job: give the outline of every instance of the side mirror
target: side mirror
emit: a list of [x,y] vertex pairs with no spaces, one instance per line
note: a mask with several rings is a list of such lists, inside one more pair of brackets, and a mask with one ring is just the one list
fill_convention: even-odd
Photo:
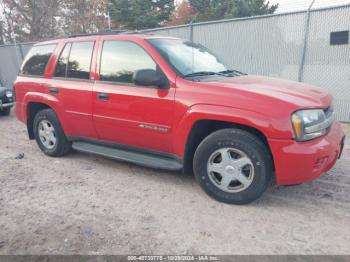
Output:
[[160,73],[152,69],[140,69],[142,70],[137,70],[133,75],[133,81],[136,85],[145,86],[156,86],[160,88],[161,89],[168,89],[168,82],[166,78]]

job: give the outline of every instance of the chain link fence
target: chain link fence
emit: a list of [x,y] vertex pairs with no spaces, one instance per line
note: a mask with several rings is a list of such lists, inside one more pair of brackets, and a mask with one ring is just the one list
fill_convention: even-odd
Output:
[[[341,6],[318,9],[312,9],[290,13],[269,15],[256,17],[233,19],[191,24],[182,26],[171,27],[146,30],[144,32],[160,35],[176,37],[194,41],[210,48],[229,68],[253,74],[284,78],[296,81],[300,81],[323,87],[329,90],[335,98],[338,120],[350,122],[350,46],[348,40],[344,39],[345,36],[349,37],[350,22],[350,4]],[[23,44],[16,46],[0,46],[0,80],[3,85],[10,86],[16,76],[20,64],[24,54],[28,51],[30,44]],[[339,40],[336,45],[331,45],[331,33],[336,35],[341,32]]]
[[349,38],[350,20],[350,4],[330,8],[314,9],[284,14],[279,14],[255,17],[190,24],[190,25],[149,30],[146,31],[153,34],[178,37],[198,42],[211,49],[228,67],[248,73],[282,78],[309,83],[326,88],[332,93],[335,99],[338,120],[350,122],[350,43],[335,45],[331,45],[331,33],[344,32]]
[[15,80],[20,67],[25,56],[30,49],[34,43],[22,43],[17,45],[12,44],[10,45],[4,45],[0,46],[0,86],[5,86],[11,88],[14,81]]

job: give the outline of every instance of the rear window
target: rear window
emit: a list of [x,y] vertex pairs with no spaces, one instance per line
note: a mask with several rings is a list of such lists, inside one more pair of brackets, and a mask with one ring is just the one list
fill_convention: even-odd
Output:
[[90,76],[90,72],[92,56],[93,51],[94,47],[94,42],[76,42],[72,43],[67,43],[60,56],[57,63],[54,75],[56,77],[70,78],[88,80]]
[[43,76],[48,62],[52,54],[56,47],[56,44],[52,44],[50,45],[46,45],[34,46],[30,51],[26,57],[23,63],[22,67],[20,71],[20,74],[24,75],[39,76]]
[[61,54],[57,62],[57,63],[54,76],[57,77],[66,77],[67,73],[67,66],[70,52],[71,48],[71,43],[67,43],[69,44],[66,44],[64,49]]

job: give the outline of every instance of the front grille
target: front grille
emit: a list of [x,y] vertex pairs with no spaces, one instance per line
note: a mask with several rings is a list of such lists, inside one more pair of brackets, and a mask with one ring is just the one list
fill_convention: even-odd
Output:
[[0,101],[1,99],[3,104],[7,103],[11,103],[14,102],[14,98],[13,97],[9,98],[5,95],[7,94],[3,94],[0,98]]

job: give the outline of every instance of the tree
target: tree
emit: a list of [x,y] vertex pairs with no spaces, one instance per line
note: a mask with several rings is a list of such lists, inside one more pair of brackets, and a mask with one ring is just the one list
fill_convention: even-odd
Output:
[[61,0],[3,0],[2,6],[5,19],[9,31],[14,31],[18,41],[35,41],[39,39],[50,37],[55,34],[56,20],[53,18],[57,15],[58,9],[61,3]]
[[244,17],[258,15],[271,14],[275,12],[278,7],[278,4],[272,5],[264,0],[189,0],[190,4],[194,10],[198,13],[197,21],[204,21],[233,18],[240,17]]
[[7,41],[8,43],[9,35],[7,29],[8,28],[4,20],[2,19],[4,18],[0,18],[0,45],[2,45],[6,43]]
[[116,23],[120,25],[120,29],[132,30],[134,29],[138,30],[143,29],[159,27],[169,20],[171,15],[175,8],[173,0],[109,0],[109,10],[112,20]]
[[107,0],[64,0],[63,6],[61,6],[62,10],[61,19],[64,25],[64,34],[85,33],[92,33],[100,31],[106,31],[108,27],[106,18],[105,16],[107,8]]
[[107,0],[0,0],[0,10],[3,14],[0,13],[0,28],[2,31],[2,39],[6,42],[13,42],[13,36],[18,42],[33,41],[37,41],[57,36],[78,33],[89,33],[107,30],[107,21],[105,17],[107,4]]
[[187,0],[183,0],[172,15],[169,22],[165,23],[166,26],[172,26],[186,24],[190,22],[195,14],[191,6]]
[[270,5],[270,2],[265,0],[247,0],[243,1],[241,0],[236,2],[238,7],[237,12],[237,17],[245,17],[261,15],[272,14],[276,11],[279,5],[278,4],[272,5]]

